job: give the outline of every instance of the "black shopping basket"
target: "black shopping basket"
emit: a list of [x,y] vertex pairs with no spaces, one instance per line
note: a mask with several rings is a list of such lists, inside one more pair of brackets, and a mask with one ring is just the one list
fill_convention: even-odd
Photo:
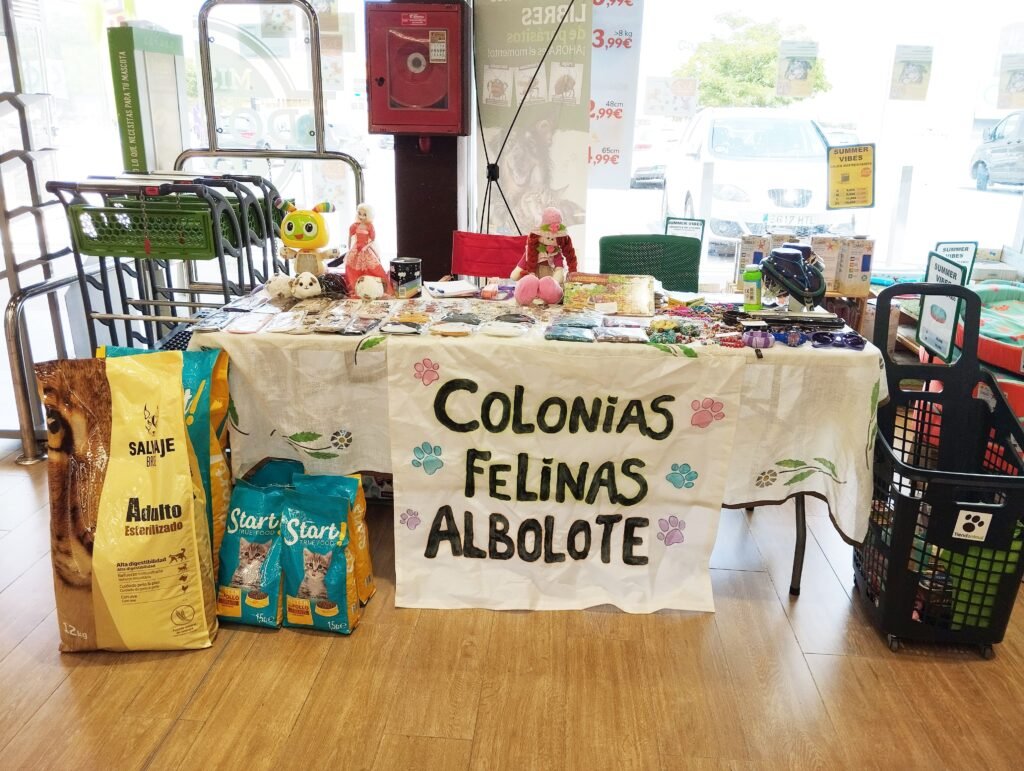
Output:
[[[878,410],[878,428],[874,451],[873,496],[868,530],[861,548],[854,551],[855,580],[859,594],[866,600],[875,623],[888,638],[890,649],[898,650],[902,639],[976,646],[986,659],[993,655],[992,645],[1002,641],[1024,571],[1021,548],[1024,543],[1024,431],[990,375],[979,367],[977,359],[980,300],[972,291],[958,286],[934,284],[904,284],[887,288],[878,296],[874,342],[883,353],[890,400]],[[891,298],[898,294],[922,295],[922,316],[932,296],[960,298],[965,329],[961,357],[949,365],[894,362],[886,345]]]

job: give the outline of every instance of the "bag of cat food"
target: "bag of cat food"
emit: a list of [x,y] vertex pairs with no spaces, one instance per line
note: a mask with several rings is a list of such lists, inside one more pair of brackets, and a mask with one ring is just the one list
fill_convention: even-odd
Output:
[[291,479],[296,491],[339,497],[348,501],[348,518],[352,551],[355,564],[354,569],[357,593],[361,604],[365,605],[375,592],[375,586],[370,555],[368,530],[365,519],[366,513],[366,503],[360,475],[347,476],[309,475],[296,475]]
[[[206,514],[212,539],[214,570],[216,574],[219,551],[231,492],[231,473],[227,463],[225,427],[228,409],[228,355],[223,351],[213,349],[209,350],[183,352],[182,384],[185,404],[185,422],[206,496]],[[142,354],[153,354],[153,351],[123,347],[105,346],[97,350],[97,358],[112,358]]]
[[234,487],[221,548],[217,600],[217,611],[221,620],[274,628],[281,626],[282,616],[281,589],[281,519],[283,491],[279,488],[258,488],[240,480]]
[[210,647],[217,631],[215,592],[204,492],[189,443],[185,420],[181,352],[165,352],[148,356],[47,362],[35,366],[48,434],[48,474],[51,520],[51,550],[61,650],[166,650]]
[[283,493],[283,511],[281,529],[284,546],[283,563],[285,586],[285,626],[317,629],[349,635],[356,627],[361,615],[361,608],[355,587],[354,564],[348,544],[347,502],[330,496],[305,494],[286,489]]

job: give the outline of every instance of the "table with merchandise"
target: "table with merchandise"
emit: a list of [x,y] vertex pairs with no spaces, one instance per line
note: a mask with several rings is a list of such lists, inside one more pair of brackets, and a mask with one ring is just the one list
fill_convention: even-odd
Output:
[[707,565],[722,507],[756,507],[810,494],[827,502],[835,526],[852,541],[862,539],[870,512],[872,451],[877,403],[888,396],[877,349],[850,332],[739,330],[732,305],[675,302],[652,316],[606,315],[570,306],[538,307],[478,299],[335,300],[321,296],[281,305],[255,295],[197,326],[191,348],[221,348],[229,354],[231,402],[229,413],[233,475],[240,477],[267,457],[298,459],[309,473],[391,472],[394,476],[397,604],[411,607],[580,608],[608,602],[635,613],[666,608],[713,609]]

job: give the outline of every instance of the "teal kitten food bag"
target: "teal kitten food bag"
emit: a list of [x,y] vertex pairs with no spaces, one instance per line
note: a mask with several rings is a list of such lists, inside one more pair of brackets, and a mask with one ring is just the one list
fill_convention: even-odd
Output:
[[281,530],[283,542],[283,563],[285,587],[285,626],[317,629],[349,635],[359,623],[361,608],[356,590],[354,563],[349,545],[346,501],[328,496],[304,494],[285,489],[282,493],[284,503]]
[[278,488],[260,488],[239,480],[232,493],[220,554],[217,603],[218,616],[225,621],[275,628],[280,626],[282,618],[281,579],[282,538],[281,533],[283,491]]

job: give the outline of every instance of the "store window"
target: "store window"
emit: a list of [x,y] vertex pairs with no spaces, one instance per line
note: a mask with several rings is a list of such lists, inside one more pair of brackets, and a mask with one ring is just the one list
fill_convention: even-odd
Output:
[[[664,232],[665,215],[707,218],[700,279],[712,288],[725,286],[732,277],[736,243],[743,234],[782,230],[800,235],[859,233],[876,240],[876,270],[922,271],[929,250],[939,240],[972,240],[984,247],[1021,246],[1024,231],[1024,143],[1015,146],[1024,112],[1024,9],[1003,5],[997,18],[963,5],[940,14],[923,14],[916,8],[868,1],[840,20],[831,7],[782,0],[768,4],[744,0],[686,7],[652,0],[643,3],[643,25],[629,189],[589,186],[587,201],[586,262],[596,268],[598,239],[605,234]],[[876,143],[875,207],[831,212],[825,207],[826,146]],[[790,41],[816,43],[816,55],[780,70],[780,46]],[[779,82],[787,75],[800,77],[809,85],[807,97],[779,96]],[[676,99],[656,98],[658,88],[675,88]]]

